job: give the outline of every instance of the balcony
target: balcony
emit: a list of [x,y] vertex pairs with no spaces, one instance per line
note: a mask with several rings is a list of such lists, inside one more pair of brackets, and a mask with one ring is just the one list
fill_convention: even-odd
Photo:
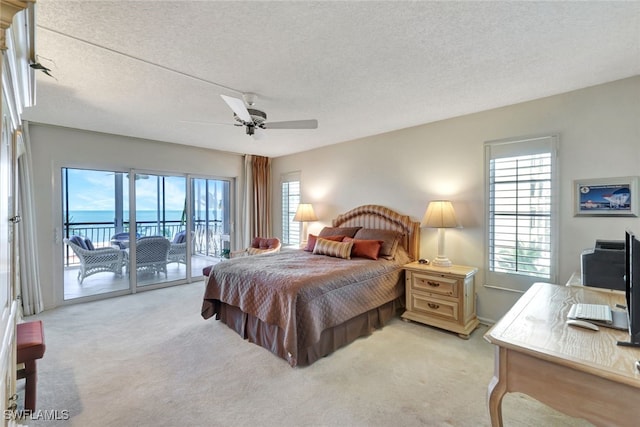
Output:
[[[102,272],[86,277],[81,285],[77,278],[80,267],[79,260],[69,246],[64,245],[64,300],[68,300],[102,294],[128,290],[130,286],[129,278],[126,273],[126,268],[123,268],[123,275],[119,276],[111,272]],[[221,233],[222,227],[220,221],[195,221],[192,241],[193,247],[190,259],[191,265],[191,278],[199,278],[202,274],[202,269],[207,266],[219,262],[225,249],[229,249],[229,236]],[[116,234],[116,229],[113,223],[69,223],[65,225],[65,236],[79,235],[90,239],[96,248],[113,246],[111,237]],[[150,274],[137,274],[136,282],[137,288],[155,284],[184,281],[187,277],[186,265],[174,262],[167,265],[167,277]],[[146,222],[137,222],[136,229],[141,236],[163,236],[170,240],[179,232],[184,230],[185,226],[182,221]],[[129,224],[125,223],[124,231],[128,231]]]
[[[221,221],[195,221],[194,225],[192,257],[198,256],[216,258],[221,258],[224,249],[229,249],[229,236],[222,233]],[[77,235],[90,239],[96,248],[112,246],[111,237],[116,234],[116,229],[113,223],[67,223],[65,227],[65,237]],[[136,229],[141,236],[163,236],[170,240],[179,232],[185,229],[184,223],[180,221],[171,221],[157,222],[156,221],[139,222]],[[79,261],[71,249],[65,246],[65,267],[79,266]],[[129,223],[124,223],[124,232],[129,232]]]

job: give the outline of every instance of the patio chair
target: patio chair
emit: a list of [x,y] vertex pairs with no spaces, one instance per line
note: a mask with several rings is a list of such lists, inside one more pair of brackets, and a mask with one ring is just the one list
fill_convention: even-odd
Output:
[[[166,278],[167,276],[167,271],[168,255],[171,244],[169,240],[161,236],[152,236],[148,237],[142,237],[136,241],[136,272],[146,272],[159,273],[164,272]],[[128,271],[128,263],[127,265],[127,273]]]
[[122,276],[123,256],[123,251],[112,247],[106,248],[95,248],[90,239],[75,235],[69,238],[64,238],[64,243],[70,247],[79,259],[80,263],[80,269],[78,273],[78,279],[81,285],[84,279],[88,276],[102,272],[112,272],[119,276]]
[[[125,249],[129,247],[129,232],[121,232],[116,234],[111,237],[111,244],[115,246],[117,246],[121,249]],[[138,239],[141,237],[139,233],[135,233],[136,239]]]
[[[170,248],[168,256],[168,263],[181,263],[186,265],[187,261],[187,244],[186,231],[181,231],[176,234],[171,242]],[[193,240],[193,232],[191,232],[192,238]]]

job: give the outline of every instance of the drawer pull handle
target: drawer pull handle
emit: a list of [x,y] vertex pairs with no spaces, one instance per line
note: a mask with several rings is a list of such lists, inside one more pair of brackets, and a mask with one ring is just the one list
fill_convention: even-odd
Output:
[[439,304],[429,303],[428,302],[428,307],[435,310],[439,309]]
[[432,287],[439,287],[440,285],[440,283],[439,282],[427,281],[428,285]]

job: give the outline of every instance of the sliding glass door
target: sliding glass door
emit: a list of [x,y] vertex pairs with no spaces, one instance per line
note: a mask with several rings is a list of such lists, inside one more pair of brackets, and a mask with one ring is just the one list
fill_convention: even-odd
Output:
[[213,257],[214,259],[227,258],[230,252],[231,232],[231,214],[230,210],[231,184],[229,180],[194,178],[191,182],[191,201],[191,208],[194,242],[194,249],[192,257],[192,276],[202,275],[202,268],[210,264],[209,259]]
[[126,247],[115,248],[111,242],[114,235],[128,230],[128,216],[125,223],[123,200],[128,206],[128,198],[123,198],[124,194],[128,195],[128,186],[122,186],[122,173],[107,171],[62,168],[62,225],[64,241],[63,248],[63,271],[64,299],[67,300],[112,292],[127,291],[130,287],[129,278],[124,272],[126,253]]
[[192,178],[186,175],[167,175],[135,171],[125,172],[62,168],[62,202],[64,286],[64,299],[68,300],[105,294],[118,294],[134,292],[139,289],[191,282],[202,277],[202,268],[228,255],[231,241],[231,180],[203,178]]
[[[186,280],[187,254],[187,215],[186,178],[181,176],[170,176],[135,173],[135,206],[136,240],[131,246],[131,252],[135,246],[136,260],[135,259],[136,280],[137,286],[146,286],[173,281],[182,281]],[[131,267],[135,264],[131,260]]]

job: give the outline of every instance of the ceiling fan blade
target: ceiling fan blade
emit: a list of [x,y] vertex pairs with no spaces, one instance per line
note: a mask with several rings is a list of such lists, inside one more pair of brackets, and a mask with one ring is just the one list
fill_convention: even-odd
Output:
[[265,129],[316,129],[318,126],[318,121],[315,119],[310,119],[308,120],[286,121],[276,122],[272,122],[264,123],[263,125]]
[[252,123],[253,121],[245,105],[243,100],[237,98],[221,95],[222,98],[238,117],[245,122]]
[[179,120],[180,123],[194,124],[197,125],[215,125],[236,126],[241,126],[241,124],[239,123],[228,123],[216,122],[206,121],[186,120]]

